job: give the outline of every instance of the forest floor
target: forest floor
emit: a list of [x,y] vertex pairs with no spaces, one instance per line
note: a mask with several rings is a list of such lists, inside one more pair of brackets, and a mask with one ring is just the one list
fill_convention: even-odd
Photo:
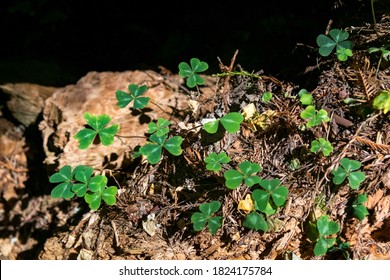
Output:
[[[130,149],[95,149],[85,153],[72,150],[70,133],[77,129],[76,117],[86,112],[79,109],[94,108],[92,97],[81,100],[68,97],[87,88],[95,88],[100,95],[101,83],[110,83],[111,74],[95,73],[83,78],[77,85],[58,89],[30,85],[3,85],[1,89],[11,97],[2,110],[0,136],[0,255],[2,259],[167,259],[189,260],[202,259],[222,260],[227,259],[390,259],[390,114],[373,108],[373,100],[381,92],[390,90],[390,63],[379,52],[369,53],[368,48],[389,45],[390,31],[390,17],[383,17],[374,30],[373,25],[346,28],[353,43],[353,56],[346,61],[339,61],[336,56],[318,57],[318,65],[308,65],[304,74],[316,85],[308,90],[317,109],[327,111],[330,120],[308,128],[301,114],[305,108],[297,94],[304,86],[281,80],[260,71],[250,74],[239,66],[239,56],[232,56],[231,62],[220,63],[221,75],[205,76],[206,84],[195,90],[188,89],[181,77],[162,68],[160,73],[149,71],[138,73],[150,87],[155,102],[159,102],[161,91],[181,104],[166,104],[173,111],[164,113],[171,121],[170,134],[183,136],[182,154],[175,157],[166,152],[159,163],[152,165],[140,158],[132,159],[128,154],[135,149],[135,142],[126,142]],[[50,191],[54,186],[48,182],[48,177],[65,164],[74,165],[89,159],[96,172],[105,173],[111,183],[119,188],[116,205],[110,206],[103,203],[99,211],[90,211],[82,197],[67,200],[51,198]],[[286,201],[272,213],[264,214],[254,208],[250,196],[254,189],[241,184],[237,189],[227,189],[222,171],[214,172],[206,168],[204,158],[212,152],[226,152],[232,161],[223,165],[223,170],[234,169],[245,160],[259,164],[263,169],[257,174],[264,180],[278,179],[288,190]],[[199,121],[212,115],[220,117],[227,112],[247,112],[253,104],[256,114],[245,119],[236,133],[228,133],[221,129],[213,136],[195,128]],[[222,205],[215,214],[223,217],[222,227],[213,235],[208,229],[195,232],[191,219],[192,214],[199,211],[199,205],[218,200]],[[340,226],[340,230],[325,237],[337,239],[324,255],[318,256],[313,252],[318,239],[312,238],[317,220],[325,215]],[[340,184],[334,184],[334,172],[344,157],[362,163],[357,171],[365,173],[365,180],[354,190],[346,180]],[[144,115],[155,121],[157,116],[149,112],[130,112],[118,110],[116,119],[131,118],[132,122],[127,135],[146,136]],[[248,229],[242,223],[251,211],[266,219],[268,231]],[[311,143],[320,137],[332,143],[333,151],[327,156],[311,150]],[[128,82],[139,82],[132,71],[126,79],[120,73],[112,74],[116,82],[107,87],[113,96],[118,83],[127,88]],[[355,200],[360,193],[368,197],[362,204],[369,214],[360,220],[355,215]],[[20,103],[12,104],[14,98],[22,102],[37,102],[22,112]],[[268,101],[261,98],[265,92],[272,92],[272,98]],[[100,105],[96,110],[109,106],[110,100]],[[39,118],[29,123],[28,114]],[[21,93],[27,94],[30,98],[21,98]],[[15,125],[15,120],[26,125]]]

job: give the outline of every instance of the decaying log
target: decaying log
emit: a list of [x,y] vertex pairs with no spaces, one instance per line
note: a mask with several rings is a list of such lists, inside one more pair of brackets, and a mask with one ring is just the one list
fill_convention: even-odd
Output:
[[52,95],[54,91],[59,89],[55,87],[45,86],[35,84],[27,83],[7,83],[9,84],[0,85],[0,89],[10,97],[6,104],[15,119],[19,121],[22,124],[27,127],[32,124],[36,122],[38,116],[42,111],[44,103],[47,98]]
[[[111,169],[119,168],[125,158],[129,158],[130,154],[137,145],[143,145],[146,141],[147,123],[160,117],[171,118],[175,110],[182,110],[187,108],[187,96],[178,92],[179,85],[182,83],[182,79],[174,75],[165,77],[153,71],[127,71],[123,72],[89,72],[74,85],[69,85],[54,92],[52,96],[46,100],[43,112],[43,120],[38,127],[42,131],[44,148],[46,155],[45,163],[49,165],[53,164],[61,167],[65,165],[73,166],[84,164],[101,170],[109,163]],[[92,144],[87,150],[79,150],[77,141],[73,136],[87,124],[84,118],[85,111],[95,115],[106,114],[111,117],[111,124],[116,123],[120,125],[118,135],[125,136],[120,138],[115,137],[114,144],[106,147],[101,144]],[[122,109],[117,106],[116,91],[121,90],[128,92],[127,85],[132,84],[147,85],[148,89],[145,95],[151,98],[151,102],[142,112],[132,109],[132,103]],[[154,102],[160,106],[155,106]]]

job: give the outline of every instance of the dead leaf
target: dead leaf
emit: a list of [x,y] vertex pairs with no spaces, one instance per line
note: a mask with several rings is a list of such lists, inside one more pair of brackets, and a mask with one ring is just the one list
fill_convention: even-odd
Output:
[[246,212],[250,212],[254,210],[254,203],[252,199],[250,194],[247,194],[244,200],[241,200],[239,201],[237,209],[240,210],[242,210]]

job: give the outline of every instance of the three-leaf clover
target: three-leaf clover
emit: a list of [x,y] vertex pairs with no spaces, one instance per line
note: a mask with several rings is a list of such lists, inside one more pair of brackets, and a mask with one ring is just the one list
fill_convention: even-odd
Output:
[[222,164],[226,164],[226,163],[230,162],[230,158],[228,156],[225,152],[217,153],[219,154],[212,152],[214,153],[212,153],[204,159],[204,160],[206,164],[206,169],[210,170],[211,171],[220,171],[222,167]]
[[347,158],[343,158],[340,162],[340,166],[336,169],[332,171],[333,176],[334,175],[333,179],[333,183],[337,185],[339,185],[344,182],[344,181],[348,176],[348,181],[351,188],[356,190],[365,179],[365,175],[363,172],[359,171],[354,171],[361,167],[361,163],[359,161],[355,160],[351,160]]
[[220,122],[225,129],[225,130],[230,133],[234,133],[238,131],[240,129],[240,125],[243,121],[244,119],[243,115],[237,112],[230,112],[221,118],[209,122],[203,123],[203,127],[208,133],[213,134],[217,132],[218,130],[219,124]]
[[288,194],[288,188],[283,185],[281,185],[281,181],[279,179],[275,179],[269,180],[264,179],[259,182],[260,186],[266,190],[257,189],[252,192],[252,198],[255,203],[255,209],[267,214],[271,214],[275,213],[275,209],[273,209],[270,199],[271,197],[273,204],[279,207],[284,205]]
[[70,165],[65,165],[56,173],[50,176],[49,181],[52,183],[60,183],[52,190],[51,195],[54,198],[61,198],[68,199],[72,198],[75,194],[79,197],[83,197],[88,204],[91,210],[96,210],[100,207],[102,198],[108,205],[114,205],[116,202],[117,187],[113,186],[107,187],[108,178],[103,175],[99,175],[92,177],[93,172],[93,168],[82,165],[75,167],[73,172]]
[[58,171],[60,172],[55,173],[50,176],[49,181],[51,183],[59,183],[51,192],[51,196],[54,198],[60,198],[69,199],[73,197],[75,193],[72,190],[73,185],[73,181],[74,171],[73,173],[71,169],[72,169],[70,165],[65,165]]
[[373,101],[373,105],[374,109],[381,110],[383,110],[383,113],[386,114],[390,111],[390,91],[384,90],[382,90],[379,94],[379,95],[375,97]]
[[325,215],[324,215],[317,219],[316,227],[318,231],[318,237],[317,242],[314,248],[314,254],[317,256],[321,256],[325,254],[329,248],[330,248],[335,244],[336,238],[334,237],[328,237],[337,233],[340,229],[340,225],[338,223],[329,220],[329,216]]
[[213,201],[209,203],[204,203],[199,206],[199,208],[200,212],[196,212],[192,214],[191,219],[192,224],[193,222],[193,227],[195,231],[200,231],[206,227],[206,225],[207,225],[211,234],[214,235],[217,231],[222,226],[222,222],[223,218],[220,216],[213,216],[214,213],[218,211],[222,204],[218,201]]
[[306,124],[307,127],[313,127],[322,123],[323,122],[328,122],[330,119],[326,110],[322,109],[318,110],[317,111],[313,105],[308,105],[305,110],[301,112],[300,116],[304,119],[307,119],[308,121]]
[[93,142],[97,134],[98,135],[102,144],[106,146],[113,144],[115,135],[119,129],[119,124],[114,124],[107,127],[107,126],[111,119],[108,115],[104,114],[100,115],[93,115],[88,112],[84,113],[84,117],[87,123],[91,128],[84,128],[74,135],[74,138],[79,141],[79,149],[85,149],[89,147]]
[[147,159],[150,164],[155,164],[159,162],[162,154],[162,148],[164,148],[173,155],[178,156],[182,153],[181,145],[183,141],[182,136],[174,136],[168,139],[168,135],[157,136],[154,132],[149,139],[150,141],[140,148],[139,151],[142,155],[146,156]]
[[116,202],[117,187],[113,186],[107,187],[108,178],[102,175],[98,175],[92,178],[91,178],[88,184],[89,192],[85,194],[84,198],[87,203],[92,210],[97,210],[100,206],[102,198],[108,205],[114,205]]
[[245,218],[243,222],[243,226],[246,228],[254,230],[261,230],[265,232],[268,231],[268,225],[263,215],[255,211],[250,212]]
[[[327,36],[323,34],[318,35],[316,42],[319,47],[319,54],[324,57],[329,56],[336,47],[336,52],[342,48],[347,49],[349,49],[352,53],[352,42],[348,40],[347,40],[349,36],[349,33],[345,31],[337,29],[333,29],[329,31],[329,36]],[[340,58],[344,58],[343,56]]]
[[311,143],[311,147],[310,151],[314,153],[316,153],[320,151],[325,155],[323,156],[329,156],[332,151],[333,151],[333,147],[330,142],[326,140],[323,138],[318,138],[317,140],[313,140]]
[[351,49],[343,48],[345,47],[340,47],[336,52],[338,60],[343,61],[345,61],[349,58],[347,57],[352,57],[353,54]]
[[208,69],[208,64],[205,62],[200,61],[198,58],[192,58],[190,61],[190,66],[189,64],[185,62],[181,62],[178,67],[179,69],[179,75],[183,78],[187,78],[187,79],[186,83],[189,88],[193,88],[197,85],[202,85],[206,82],[204,80],[198,73],[205,71]]
[[226,184],[227,188],[231,189],[235,189],[244,181],[246,185],[250,187],[261,181],[260,177],[256,175],[252,175],[261,171],[261,167],[259,164],[250,162],[251,161],[244,161],[238,165],[238,170],[232,169],[224,172],[224,176],[226,180]]
[[146,85],[141,85],[141,86],[134,84],[130,84],[128,87],[129,93],[127,93],[121,90],[117,90],[116,93],[116,97],[118,101],[117,105],[121,108],[123,108],[127,106],[132,100],[133,102],[133,108],[136,109],[142,109],[146,107],[150,99],[149,97],[142,96],[147,90],[148,89]]
[[169,125],[171,125],[171,123],[170,121],[163,118],[158,118],[157,123],[151,122],[148,125],[148,133],[153,134],[151,133],[155,133],[158,137],[164,136],[162,135],[168,134],[169,130]]
[[369,213],[367,209],[364,204],[368,199],[366,194],[359,194],[352,204],[354,216],[355,215],[361,222]]

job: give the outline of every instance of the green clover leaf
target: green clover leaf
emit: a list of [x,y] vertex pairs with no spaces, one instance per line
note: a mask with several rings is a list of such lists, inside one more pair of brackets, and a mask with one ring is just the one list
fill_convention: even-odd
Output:
[[225,152],[222,152],[218,154],[213,152],[214,153],[212,153],[204,159],[204,160],[206,164],[206,169],[210,170],[211,171],[220,171],[222,168],[222,164],[226,164],[226,163],[230,162],[230,158],[228,156]]
[[257,211],[252,211],[251,213],[246,216],[243,222],[243,226],[246,228],[253,230],[257,230],[255,231],[261,230],[265,232],[268,231],[268,225],[262,214],[255,212]]
[[347,158],[343,158],[340,162],[340,166],[336,169],[332,171],[333,176],[334,174],[333,180],[332,180],[334,184],[339,185],[344,182],[344,181],[348,176],[348,180],[351,188],[356,190],[365,179],[365,175],[364,173],[359,171],[354,171],[360,168],[361,164],[360,162],[355,160],[351,160]]
[[324,57],[329,56],[336,47],[336,51],[340,49],[341,48],[352,50],[352,42],[347,40],[349,36],[348,32],[341,30],[337,29],[333,29],[329,31],[329,36],[327,36],[323,34],[318,35],[316,42],[319,47],[319,54]]
[[352,57],[353,53],[352,55],[352,51],[353,50],[342,47],[340,47],[336,52],[338,60],[343,61],[345,61],[349,58],[347,57]]
[[151,133],[156,133],[157,136],[160,137],[166,134],[168,134],[169,130],[169,125],[170,127],[171,123],[170,121],[163,118],[158,118],[157,123],[151,122],[148,125],[148,133],[153,134]]
[[213,134],[217,132],[218,131],[219,123],[219,119],[214,120],[208,121],[203,123],[203,127],[206,131],[207,132],[211,134]]
[[230,112],[221,118],[220,121],[225,130],[230,133],[234,133],[238,131],[240,127],[240,125],[243,121],[244,119],[243,115],[237,112]]
[[268,91],[266,92],[264,92],[262,96],[262,101],[266,103],[270,102],[272,98],[273,94],[272,92]]
[[224,176],[226,180],[226,184],[227,188],[232,189],[236,189],[242,182],[244,179],[245,184],[250,187],[261,181],[260,177],[252,174],[254,174],[261,171],[261,167],[260,165],[256,163],[252,163],[248,161],[243,162],[238,165],[239,170],[228,170],[224,172]]
[[86,167],[82,169],[75,173],[75,176],[74,176],[76,180],[82,182],[80,183],[74,183],[72,190],[78,197],[84,197],[87,192],[88,184],[91,177],[93,173],[93,168],[91,167]]
[[313,101],[312,93],[311,95],[306,89],[302,89],[298,92],[298,96],[300,97],[300,102],[304,105],[311,105]]
[[69,199],[73,197],[75,193],[71,191],[73,184],[72,182],[73,176],[70,165],[65,165],[56,173],[50,176],[49,181],[49,182],[54,183],[61,183],[55,187],[51,192],[51,196],[54,198],[60,198]]
[[336,240],[336,238],[329,238],[328,236],[334,235],[340,231],[340,226],[338,223],[329,220],[329,216],[325,215],[324,215],[317,219],[316,227],[318,231],[319,237],[316,244],[314,248],[314,252],[316,256],[321,256],[325,254],[329,248],[331,248],[334,244]]
[[121,108],[123,108],[127,106],[132,100],[133,102],[133,108],[136,109],[143,109],[147,106],[150,99],[151,98],[142,96],[148,89],[149,88],[145,85],[139,86],[135,84],[130,84],[128,87],[129,93],[119,90],[117,90],[116,95],[116,97],[118,101],[117,105]]
[[84,113],[84,117],[87,123],[92,129],[88,128],[84,128],[74,135],[74,138],[79,141],[79,149],[87,149],[93,142],[97,134],[98,135],[102,144],[106,146],[113,144],[115,135],[119,130],[119,124],[113,124],[112,126],[106,127],[109,122],[111,118],[107,114],[97,115],[93,115],[88,112]]
[[379,95],[375,97],[373,101],[373,105],[374,109],[379,110],[383,110],[383,113],[386,114],[390,111],[390,91],[384,90],[382,90],[379,94]]
[[323,155],[328,157],[333,150],[333,147],[330,142],[324,139],[325,138],[320,138],[316,140],[313,140],[311,143],[311,147],[310,151],[314,153],[316,153],[320,151],[322,151]]
[[178,156],[182,153],[181,145],[183,141],[182,137],[178,136],[171,137],[167,141],[168,135],[163,135],[160,137],[155,134],[152,134],[149,139],[150,141],[140,148],[139,151],[142,155],[146,156],[147,159],[150,164],[155,164],[159,162],[161,158],[162,153],[162,149],[164,148],[173,155]]
[[352,205],[354,214],[361,222],[368,214],[369,216],[369,213],[367,209],[364,205],[364,204],[368,199],[366,194],[360,194],[354,201]]
[[202,85],[205,83],[204,78],[200,77],[198,73],[205,71],[208,69],[208,64],[205,62],[200,61],[198,58],[192,58],[190,61],[190,66],[189,64],[185,62],[181,62],[178,67],[179,69],[179,75],[183,78],[187,78],[187,82],[186,83],[189,88],[193,88],[197,85]]
[[217,212],[221,206],[221,203],[218,201],[211,201],[213,202],[201,204],[199,207],[200,212],[196,212],[192,214],[191,219],[192,224],[193,222],[193,227],[195,231],[199,231],[203,230],[206,226],[207,225],[211,234],[214,235],[222,225],[222,222],[223,218],[219,216],[213,216],[213,214]]
[[305,110],[301,112],[300,116],[304,119],[306,119],[309,121],[306,123],[306,127],[313,127],[322,123],[323,122],[328,122],[330,119],[326,110],[322,109],[321,109],[317,111],[313,105],[308,105]]

